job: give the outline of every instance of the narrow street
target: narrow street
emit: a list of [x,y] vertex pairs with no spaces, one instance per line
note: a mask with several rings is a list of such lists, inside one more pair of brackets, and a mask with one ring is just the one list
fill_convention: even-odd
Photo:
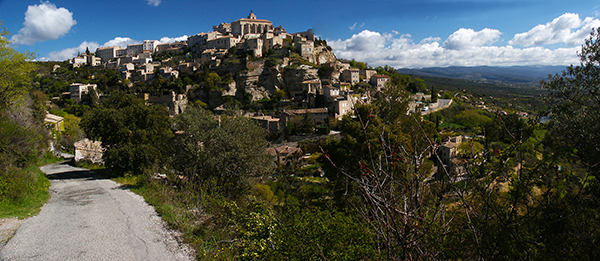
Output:
[[157,215],[153,207],[149,205],[140,197],[117,183],[99,176],[87,170],[73,167],[64,162],[45,166],[41,168],[48,176],[51,181],[49,202],[44,205],[39,215],[25,220],[5,246],[0,249],[0,260],[153,260],[193,260],[193,251],[190,247],[177,241],[175,233],[166,228],[165,223]]

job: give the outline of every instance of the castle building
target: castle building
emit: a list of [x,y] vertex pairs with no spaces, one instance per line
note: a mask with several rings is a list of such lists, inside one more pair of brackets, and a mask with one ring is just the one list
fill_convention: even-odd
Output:
[[257,19],[255,14],[252,11],[247,18],[243,18],[233,22],[231,25],[231,31],[234,35],[238,35],[242,36],[250,34],[262,34],[268,31],[274,29],[273,25],[271,21],[261,19]]

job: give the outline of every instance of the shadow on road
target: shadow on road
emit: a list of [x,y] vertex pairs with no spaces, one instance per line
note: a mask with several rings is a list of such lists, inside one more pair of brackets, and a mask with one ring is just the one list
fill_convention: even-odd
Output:
[[109,179],[92,171],[86,170],[68,170],[74,168],[66,161],[61,163],[56,164],[60,168],[64,168],[65,171],[58,172],[50,174],[47,174],[48,179],[53,180],[58,180],[79,179],[85,179],[92,180]]

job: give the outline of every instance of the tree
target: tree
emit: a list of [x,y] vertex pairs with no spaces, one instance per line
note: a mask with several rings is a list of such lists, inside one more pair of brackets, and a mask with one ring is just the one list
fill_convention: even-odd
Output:
[[266,148],[265,131],[259,127],[248,118],[223,116],[219,118],[207,111],[196,106],[192,106],[183,113],[178,115],[175,120],[175,130],[181,134],[176,135],[174,145],[178,148],[175,152],[173,167],[180,173],[185,176],[194,184],[202,186],[217,185],[213,189],[225,193],[231,197],[236,197],[248,190],[251,178],[260,178],[269,173],[274,167],[270,156],[266,155]]
[[600,173],[600,131],[600,28],[596,28],[591,32],[591,36],[586,40],[579,55],[580,59],[580,65],[567,67],[566,71],[549,77],[548,81],[541,81],[542,87],[550,92],[547,96],[551,105],[550,109],[554,119],[553,128],[555,134],[559,135],[560,141],[563,145],[577,148],[577,155],[591,172],[596,176]]
[[353,206],[358,213],[369,224],[388,260],[409,259],[435,259],[439,251],[435,246],[438,239],[444,237],[443,225],[446,198],[440,196],[443,191],[444,183],[433,180],[429,182],[432,166],[427,160],[427,156],[433,147],[432,141],[436,139],[435,127],[432,122],[423,121],[418,114],[406,115],[408,94],[398,85],[390,85],[380,98],[372,105],[357,105],[355,113],[357,121],[345,115],[339,127],[345,139],[331,140],[323,145],[324,155],[322,159],[327,177],[332,183],[336,200],[339,204]]
[[109,98],[103,101],[101,105],[94,108],[81,119],[81,127],[89,138],[101,141],[103,146],[106,150],[103,156],[106,165],[112,168],[119,173],[124,173],[128,172],[141,173],[147,168],[166,163],[168,158],[167,146],[172,136],[171,124],[168,112],[162,105],[154,105],[148,106],[136,97],[119,92],[113,92]]
[[24,99],[24,95],[28,93],[31,85],[31,72],[33,72],[35,65],[28,61],[35,59],[35,54],[28,52],[19,52],[10,47],[10,42],[7,37],[11,34],[0,24],[0,112],[4,112],[13,102]]
[[37,92],[29,93],[31,89],[31,73],[35,70],[35,65],[27,60],[35,59],[34,53],[16,51],[10,46],[10,42],[7,37],[11,34],[0,24],[0,202],[16,201],[24,198],[23,192],[33,187],[37,179],[36,175],[18,171],[18,170],[36,161],[47,149],[48,140],[47,133],[42,124],[45,114],[45,107],[43,103],[47,98],[43,93]]

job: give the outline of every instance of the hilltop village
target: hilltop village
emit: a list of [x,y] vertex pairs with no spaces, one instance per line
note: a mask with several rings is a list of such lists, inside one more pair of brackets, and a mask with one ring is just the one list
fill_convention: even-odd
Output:
[[[20,208],[23,218],[37,212],[48,199],[63,195],[70,208],[74,196],[82,201],[80,214],[87,215],[94,201],[107,206],[85,190],[85,182],[111,178],[120,183],[102,187],[102,191],[130,190],[144,197],[171,228],[181,231],[182,241],[193,246],[198,260],[363,260],[457,260],[490,259],[511,260],[596,259],[600,226],[599,213],[598,148],[597,104],[594,92],[600,36],[598,28],[582,47],[582,66],[574,66],[540,83],[543,93],[520,87],[435,77],[406,75],[387,65],[374,68],[360,61],[337,59],[329,45],[311,30],[292,33],[251,13],[245,18],[214,26],[211,31],[194,34],[183,41],[164,43],[153,39],[125,46],[108,46],[86,51],[64,62],[27,62],[27,54],[3,61],[6,75],[0,121],[0,211]],[[57,179],[76,182],[74,193],[53,190]],[[66,175],[44,174],[38,166],[61,160],[44,171],[67,167]],[[132,246],[147,254],[144,242]],[[95,170],[91,172],[70,168],[67,164]],[[137,226],[126,231],[135,237]],[[0,37],[0,48],[10,44]],[[75,158],[67,163],[60,158],[64,157]],[[120,206],[113,213],[122,213]]]
[[[217,115],[232,109],[251,119],[267,131],[269,139],[276,142],[269,153],[277,157],[277,162],[286,163],[286,157],[302,152],[297,141],[321,135],[336,135],[336,123],[345,115],[351,113],[357,104],[369,104],[381,95],[391,77],[389,71],[365,66],[357,66],[356,61],[338,60],[325,41],[316,38],[312,29],[296,33],[288,33],[282,26],[274,27],[271,21],[259,19],[252,12],[246,17],[230,23],[222,23],[213,27],[211,32],[192,35],[185,41],[162,43],[156,40],[146,40],[136,45],[100,47],[93,53],[88,50],[69,60],[67,69],[81,75],[87,75],[88,81],[70,83],[68,92],[51,99],[56,103],[63,103],[70,98],[72,108],[83,108],[108,97],[115,88],[134,93],[148,104],[163,104],[172,117],[185,111],[190,104],[196,104],[212,111]],[[432,97],[422,82],[412,81],[413,90],[408,107],[408,113],[419,112],[424,115],[450,107],[453,100],[449,97]],[[77,160],[88,160],[101,163],[102,152],[101,143],[84,139],[74,143]],[[456,153],[456,146],[447,147],[445,142],[439,148],[452,151],[443,155],[443,162],[448,162]],[[58,116],[50,115],[46,122],[55,123]],[[66,69],[55,64],[53,72]],[[102,77],[106,80],[99,80],[95,77]]]
[[[327,123],[328,118],[339,119],[353,109],[353,104],[360,102],[367,102],[379,92],[390,78],[388,75],[378,74],[376,70],[351,68],[350,61],[338,60],[326,42],[316,38],[312,29],[303,32],[289,33],[281,26],[275,27],[271,21],[258,18],[253,12],[248,17],[229,23],[222,23],[213,27],[213,31],[206,33],[199,33],[189,37],[187,41],[168,43],[161,43],[156,40],[144,40],[143,43],[129,45],[125,48],[113,46],[99,48],[93,53],[88,51],[68,60],[72,68],[88,67],[118,70],[119,81],[126,81],[129,87],[140,85],[150,85],[158,77],[168,81],[199,72],[204,69],[218,74],[220,81],[201,92],[192,90],[199,88],[193,84],[186,84],[185,88],[168,94],[162,93],[156,96],[140,93],[140,96],[152,102],[166,104],[173,115],[184,111],[188,101],[200,101],[206,104],[208,109],[219,111],[228,100],[234,99],[241,102],[258,102],[275,99],[285,101],[279,115],[264,115],[261,111],[252,116],[270,129],[284,130],[286,116],[301,115],[308,115],[315,125]],[[86,95],[89,88],[96,89],[97,85],[72,83],[70,97],[76,102],[82,102],[81,95]],[[355,92],[350,88],[358,84],[368,87],[361,92]],[[160,59],[166,57],[172,57],[178,55],[183,58],[174,63],[175,58]],[[410,107],[415,110],[416,102]]]

